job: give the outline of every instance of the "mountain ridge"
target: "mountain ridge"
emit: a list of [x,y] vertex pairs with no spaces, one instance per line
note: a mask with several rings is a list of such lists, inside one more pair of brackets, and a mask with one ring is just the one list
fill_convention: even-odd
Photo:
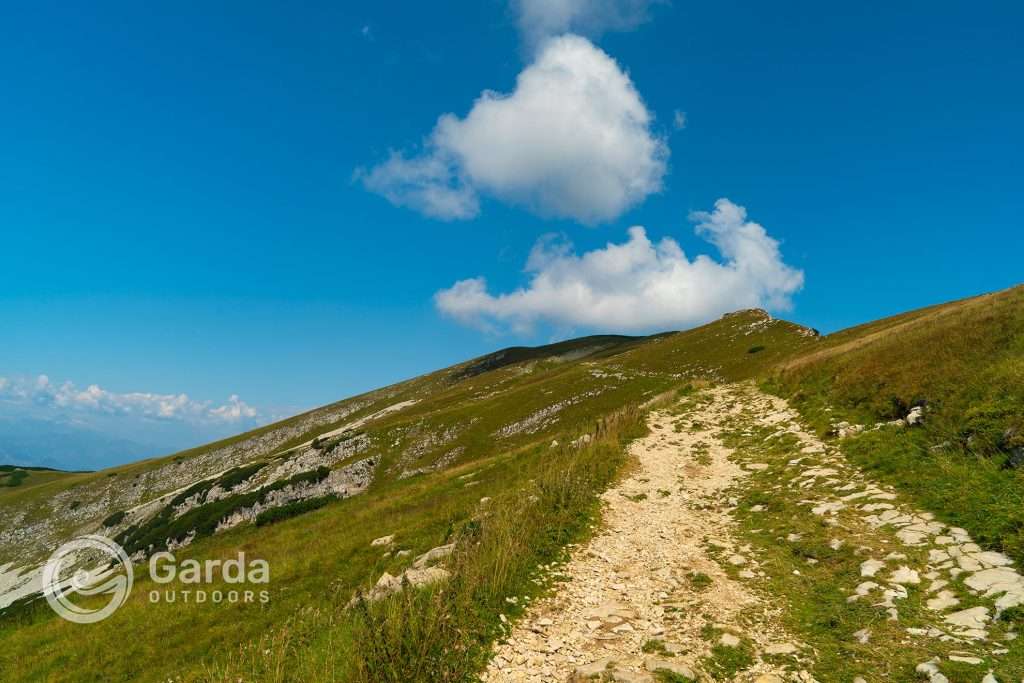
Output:
[[[239,605],[230,643],[258,642],[287,622],[307,630],[312,644],[301,651],[269,650],[292,666],[300,680],[334,680],[318,668],[328,662],[351,680],[461,680],[485,666],[489,644],[502,629],[499,613],[514,617],[522,611],[504,600],[516,590],[532,594],[546,573],[535,568],[556,561],[600,519],[596,499],[628,462],[626,445],[642,433],[649,412],[699,401],[707,388],[755,385],[789,401],[820,439],[948,523],[963,526],[982,547],[1024,559],[1024,512],[1005,503],[1023,490],[1010,463],[1016,436],[1024,339],[1024,289],[1018,288],[911,312],[824,336],[756,309],[736,312],[691,330],[641,337],[599,335],[532,348],[511,347],[357,396],[213,444],[94,473],[68,475],[25,490],[0,491],[0,594],[31,589],[32,569],[62,539],[99,530],[124,542],[139,561],[164,547],[181,557],[222,557],[241,547],[276,567],[273,599],[259,611]],[[212,666],[232,681],[240,672],[216,653],[228,616],[208,605],[179,612],[134,598],[96,631],[117,642],[127,628],[138,630],[138,644],[92,654],[67,642],[71,659],[86,667],[99,660],[127,667],[145,681],[179,674],[196,681]],[[360,617],[344,607],[387,576],[410,577],[410,560],[444,547],[458,550],[441,564],[461,589],[438,603],[430,590],[400,609],[388,597]],[[3,662],[32,677],[46,674],[48,662],[31,651],[39,639],[57,638],[52,616],[32,601],[20,601],[0,617],[0,637],[11,653]],[[438,647],[433,660],[417,654],[408,664],[437,666],[452,675],[434,679],[401,667],[404,678],[380,677],[386,651],[365,647],[370,632],[384,633],[389,648]],[[146,654],[145,643],[169,641],[196,667],[162,662]],[[448,626],[415,637],[390,619],[425,624],[435,616]],[[185,642],[173,631],[185,618],[198,625],[196,642]],[[902,428],[913,405],[924,406],[924,423]],[[322,632],[338,639],[335,652],[312,634]],[[311,605],[328,611],[301,617]],[[993,495],[967,492],[980,486]],[[721,433],[723,444],[737,436]]]

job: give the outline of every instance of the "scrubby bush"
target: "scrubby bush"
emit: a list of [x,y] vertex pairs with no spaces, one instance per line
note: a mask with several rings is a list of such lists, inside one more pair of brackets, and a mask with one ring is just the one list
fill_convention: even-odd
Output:
[[28,472],[24,470],[11,468],[8,474],[0,475],[0,485],[8,487],[16,487],[20,485],[28,475]]
[[279,480],[268,485],[263,490],[267,492],[283,489],[289,486],[295,486],[305,483],[312,484],[316,484],[324,480],[330,473],[330,469],[324,466],[320,466],[315,469],[299,473],[287,479]]
[[267,462],[258,462],[248,465],[234,468],[225,473],[217,480],[216,484],[225,490],[230,490],[249,479],[266,466]]
[[270,509],[260,513],[255,520],[256,526],[263,526],[296,516],[323,507],[337,498],[332,494],[298,501],[282,506]]
[[169,507],[173,508],[183,504],[190,498],[197,494],[201,494],[199,498],[200,504],[205,498],[205,494],[217,483],[213,480],[203,480],[192,485],[175,496],[169,503]]
[[105,528],[114,527],[123,521],[127,515],[126,511],[117,511],[105,518],[102,523]]

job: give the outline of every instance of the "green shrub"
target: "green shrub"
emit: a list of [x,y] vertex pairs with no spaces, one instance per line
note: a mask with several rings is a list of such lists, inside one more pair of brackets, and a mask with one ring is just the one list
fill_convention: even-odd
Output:
[[658,683],[694,683],[693,679],[667,669],[659,669],[654,672],[654,675]]
[[299,473],[287,479],[279,480],[261,489],[267,492],[283,489],[289,486],[299,485],[304,483],[313,484],[317,484],[326,478],[330,473],[330,469],[324,466],[320,466],[315,469]]
[[336,499],[336,495],[331,494],[323,496],[297,501],[286,505],[270,509],[258,514],[255,520],[256,526],[263,526],[296,516],[322,507]]
[[216,485],[225,490],[230,490],[249,479],[268,464],[265,462],[258,462],[243,466],[234,468],[225,473],[216,481]]
[[1024,607],[1019,606],[1016,606],[1005,609],[1000,615],[1000,620],[1006,623],[1017,625],[1024,625]]
[[122,522],[125,518],[127,514],[126,511],[117,511],[105,518],[102,523],[105,528],[113,527]]
[[712,647],[710,656],[704,659],[704,668],[716,675],[716,679],[733,680],[738,673],[747,669],[755,662],[749,645],[744,641],[738,646],[728,646],[721,644],[717,644]]
[[0,485],[8,487],[18,487],[28,476],[28,472],[21,469],[12,469],[8,473],[0,477]]
[[642,652],[647,653],[657,653],[665,656],[669,656],[671,655],[666,648],[664,641],[657,639],[650,639],[645,641],[641,648]]
[[216,484],[215,480],[203,480],[192,485],[178,494],[170,501],[169,505],[171,508],[176,507],[182,504],[187,500],[196,494],[202,494],[199,499],[200,504],[204,500],[206,493]]
[[690,583],[693,589],[699,591],[703,590],[710,586],[714,581],[706,574],[702,572],[696,572],[690,575]]

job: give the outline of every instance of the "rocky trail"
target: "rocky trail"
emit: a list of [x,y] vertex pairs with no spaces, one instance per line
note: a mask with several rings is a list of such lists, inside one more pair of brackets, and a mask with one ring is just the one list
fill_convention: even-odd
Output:
[[569,562],[555,570],[555,593],[532,604],[496,650],[482,678],[489,683],[521,681],[572,682],[591,680],[632,682],[737,681],[764,683],[787,681],[884,681],[1021,681],[1022,656],[1015,644],[1014,621],[1004,618],[1024,602],[1024,580],[1005,555],[980,549],[963,529],[951,528],[901,501],[895,492],[872,481],[844,459],[838,449],[808,432],[783,400],[762,394],[747,384],[709,389],[649,416],[650,435],[631,444],[637,467],[603,496],[603,525],[588,543],[574,548]]

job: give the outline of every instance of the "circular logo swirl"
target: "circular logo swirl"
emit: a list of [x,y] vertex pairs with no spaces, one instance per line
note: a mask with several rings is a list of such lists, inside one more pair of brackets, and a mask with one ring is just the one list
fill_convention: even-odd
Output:
[[[80,624],[95,623],[108,617],[126,601],[133,584],[133,571],[132,564],[123,548],[112,540],[100,535],[88,535],[73,540],[59,547],[51,556],[44,567],[42,577],[43,592],[48,603],[57,614],[66,620]],[[72,601],[71,596],[94,596],[108,593],[111,599],[102,607],[83,607]],[[76,568],[71,576],[66,576],[71,568],[83,560],[96,568],[89,570]]]

